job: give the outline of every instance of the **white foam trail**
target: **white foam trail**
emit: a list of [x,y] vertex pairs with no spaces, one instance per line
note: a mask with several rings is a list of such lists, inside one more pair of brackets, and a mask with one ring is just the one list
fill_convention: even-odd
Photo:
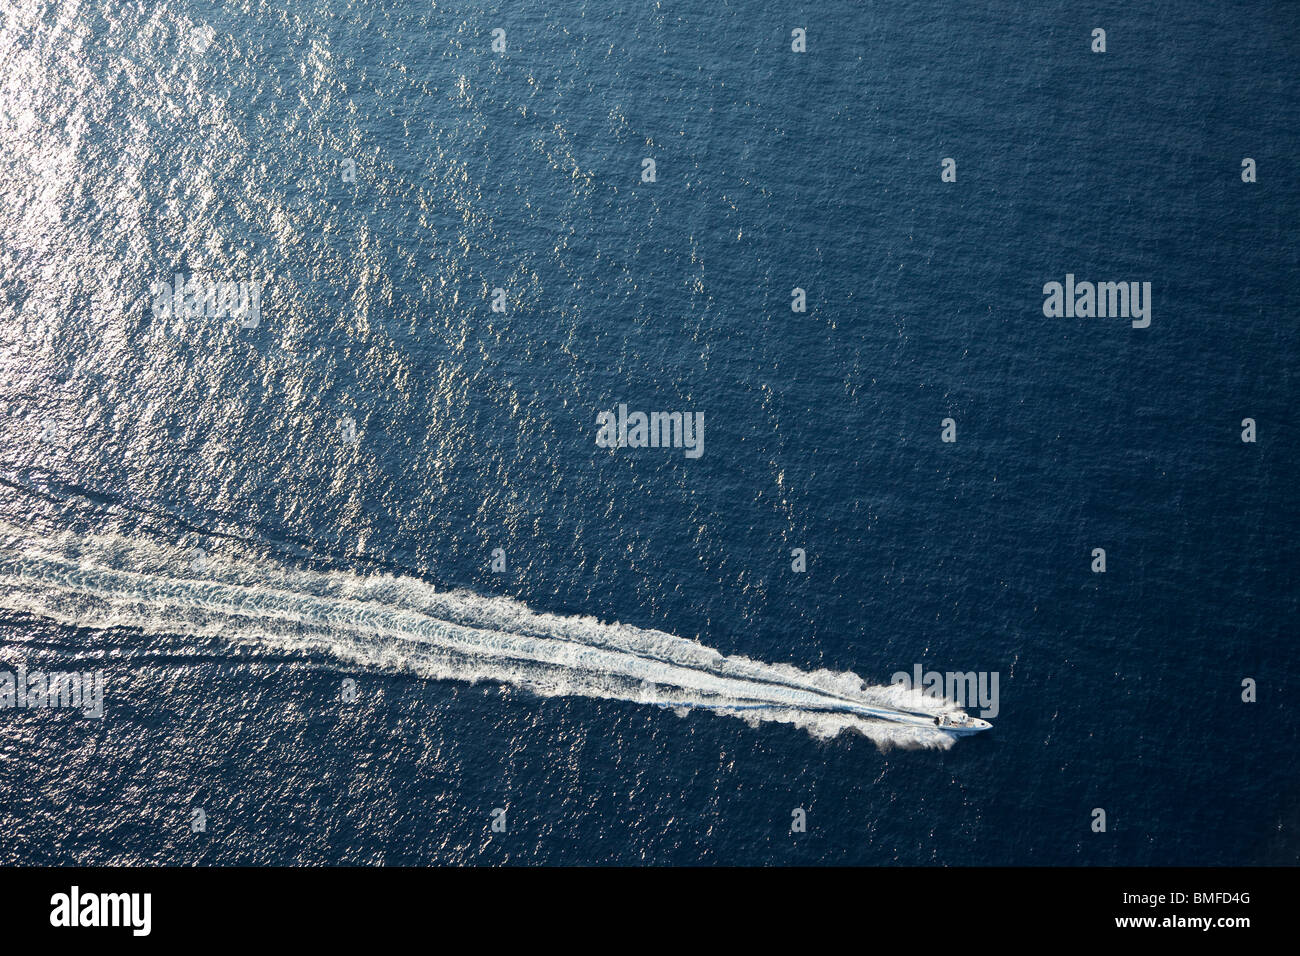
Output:
[[811,671],[723,654],[696,641],[661,632],[582,617],[538,613],[512,599],[441,590],[415,578],[303,570],[271,562],[209,558],[200,572],[191,568],[190,551],[112,535],[38,540],[0,525],[0,607],[39,615],[66,625],[95,628],[132,627],[144,632],[214,637],[261,646],[323,649],[346,661],[393,670],[407,670],[427,678],[499,682],[548,696],[575,695],[734,715],[756,725],[770,721],[794,724],[821,738],[852,729],[884,746],[949,747],[956,738],[934,726],[927,714],[953,709],[949,704],[897,686],[869,687],[853,672]]

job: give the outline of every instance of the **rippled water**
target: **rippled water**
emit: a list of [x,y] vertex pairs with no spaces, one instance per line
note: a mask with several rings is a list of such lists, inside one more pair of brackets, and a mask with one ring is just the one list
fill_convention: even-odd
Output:
[[[103,668],[107,716],[0,710],[0,861],[9,862],[1295,863],[1296,665],[1295,371],[1299,17],[1290,9],[1038,5],[666,4],[625,8],[574,2],[498,10],[471,3],[345,2],[79,4],[11,2],[0,16],[0,607],[0,667]],[[893,747],[857,732],[810,736],[806,720],[723,720],[637,681],[610,695],[410,661],[374,618],[452,591],[500,615],[516,601],[603,641],[654,631],[766,667],[854,674],[874,686],[911,667],[1000,673],[996,728],[948,749]],[[618,405],[705,412],[705,455],[596,447],[596,414]],[[1065,276],[1153,282],[1153,324],[1043,318],[1041,287]],[[150,285],[177,275],[262,283],[260,321],[155,315]],[[238,579],[215,608],[166,582],[224,575]],[[258,587],[295,597],[250,627]],[[68,596],[65,572],[100,589],[90,606]],[[808,27],[809,53],[790,53],[792,27]],[[339,594],[377,605],[293,604]],[[1096,25],[1109,31],[1105,56],[1087,52]],[[1088,572],[1093,547],[1109,552],[1105,576]],[[1240,182],[1241,157],[1258,160],[1259,182]],[[1259,422],[1259,443],[1238,440],[1244,416]],[[1107,809],[1109,833],[1090,833],[1092,808]],[[1259,681],[1259,703],[1240,703],[1244,677]],[[809,312],[789,311],[794,286],[808,290]],[[792,808],[807,810],[808,833],[790,833]],[[940,183],[940,158],[952,156],[959,181]],[[957,420],[957,444],[938,441],[943,418]],[[791,572],[791,549],[807,550],[809,573]],[[490,830],[492,809],[507,808],[508,832]]]

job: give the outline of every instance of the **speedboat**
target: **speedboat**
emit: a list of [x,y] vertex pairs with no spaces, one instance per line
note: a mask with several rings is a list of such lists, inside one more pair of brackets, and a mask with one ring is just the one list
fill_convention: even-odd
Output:
[[963,712],[947,712],[937,715],[934,719],[935,725],[941,729],[956,734],[971,734],[992,728],[992,724],[987,721],[973,717]]

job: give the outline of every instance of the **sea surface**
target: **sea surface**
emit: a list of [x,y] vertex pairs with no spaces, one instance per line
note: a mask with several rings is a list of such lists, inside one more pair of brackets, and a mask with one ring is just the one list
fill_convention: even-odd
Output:
[[[1300,4],[1216,2],[701,2],[504,4],[402,0],[89,3],[9,0],[0,13],[0,670],[103,671],[104,711],[0,709],[0,864],[262,864],[1229,865],[1300,861],[1297,702],[1300,271]],[[963,738],[816,706],[824,698],[887,702],[891,675],[917,667],[999,675],[993,730]],[[1044,316],[1044,283],[1077,280],[1151,282],[1151,322]],[[596,416],[618,408],[704,413],[704,450],[598,447]],[[151,285],[177,276],[261,284],[258,320],[161,314]]]

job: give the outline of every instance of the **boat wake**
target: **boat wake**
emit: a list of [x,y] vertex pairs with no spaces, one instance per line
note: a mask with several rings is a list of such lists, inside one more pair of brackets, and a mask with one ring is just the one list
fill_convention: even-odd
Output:
[[539,613],[512,599],[441,590],[418,578],[307,570],[271,561],[194,556],[194,550],[114,535],[41,538],[14,528],[0,527],[0,608],[32,614],[66,625],[97,629],[123,627],[145,632],[221,639],[254,646],[294,650],[320,649],[346,662],[439,680],[494,681],[546,696],[575,695],[671,708],[682,714],[698,709],[738,717],[756,726],[768,722],[790,723],[824,739],[854,730],[882,746],[948,748],[957,738],[934,725],[935,714],[958,711],[951,704],[899,686],[869,686],[852,672],[812,671],[725,655],[698,642],[659,631],[582,617]]

